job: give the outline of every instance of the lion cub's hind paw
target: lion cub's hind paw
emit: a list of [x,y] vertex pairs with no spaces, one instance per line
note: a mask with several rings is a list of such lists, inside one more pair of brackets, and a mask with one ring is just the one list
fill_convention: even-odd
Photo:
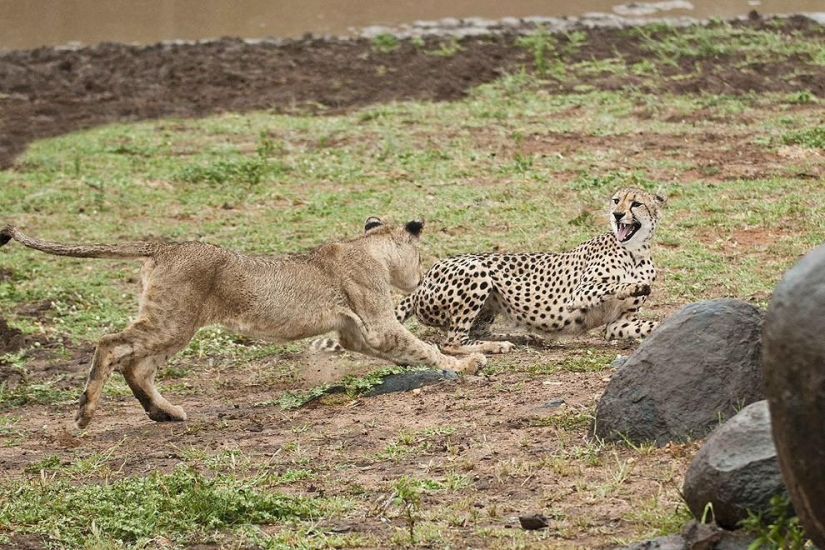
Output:
[[166,409],[156,408],[152,408],[146,412],[150,419],[156,422],[187,421],[187,415],[181,406],[171,406]]

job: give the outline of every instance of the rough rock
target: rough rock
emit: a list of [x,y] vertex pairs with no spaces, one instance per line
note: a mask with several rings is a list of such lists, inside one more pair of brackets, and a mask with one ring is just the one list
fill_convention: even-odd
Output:
[[714,431],[692,460],[685,477],[683,492],[686,503],[695,517],[702,517],[707,504],[712,503],[712,516],[720,526],[730,529],[736,528],[739,521],[748,517],[748,510],[770,518],[770,498],[777,494],[787,494],[780,472],[775,448],[771,434],[771,426],[767,400],[749,405],[733,418]]
[[775,289],[766,317],[763,339],[764,372],[775,441],[780,467],[793,504],[807,535],[818,548],[825,548],[825,432],[825,244],[803,257],[782,279]]
[[686,548],[685,542],[681,535],[670,535],[661,537],[632,544],[628,546],[617,548],[617,550],[685,550]]
[[691,520],[683,528],[681,534],[660,537],[624,547],[620,550],[747,550],[756,537],[740,531],[734,532],[726,531],[713,524],[703,524],[695,520]]
[[655,329],[612,377],[597,407],[594,433],[599,437],[611,441],[627,440],[634,443],[654,442],[658,445],[701,438],[745,405],[765,399],[760,366],[760,336],[763,314],[758,308],[739,300],[717,299],[688,305],[671,316]]
[[367,396],[374,396],[387,393],[408,391],[448,380],[456,379],[458,376],[454,371],[446,370],[432,369],[430,370],[412,370],[386,376],[381,383],[375,386],[364,395]]
[[519,522],[522,528],[526,530],[534,530],[543,529],[548,526],[548,520],[543,514],[532,514],[530,515],[525,515],[519,516]]

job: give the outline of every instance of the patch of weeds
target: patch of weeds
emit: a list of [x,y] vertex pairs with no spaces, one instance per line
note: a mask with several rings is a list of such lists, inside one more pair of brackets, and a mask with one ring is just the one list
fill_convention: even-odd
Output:
[[787,145],[798,145],[809,148],[814,148],[825,149],[825,125],[805,130],[791,132],[781,135],[781,141]]
[[643,60],[633,64],[630,68],[630,72],[638,76],[654,76],[658,74],[658,69],[657,65],[648,59]]
[[627,71],[627,67],[623,59],[617,58],[606,58],[604,59],[596,59],[578,63],[573,66],[573,70],[579,75],[593,77],[598,77],[605,74],[620,75],[624,75]]
[[95,453],[75,459],[62,470],[63,474],[74,479],[98,479],[106,481],[112,477],[114,473],[110,465],[114,460],[113,456],[118,449],[122,447],[127,438],[122,439],[104,451]]
[[593,227],[596,223],[595,217],[590,211],[586,210],[582,210],[580,214],[567,222],[571,225],[579,227]]
[[794,92],[788,94],[785,99],[785,102],[791,104],[809,104],[818,103],[819,99],[809,90],[802,90]]
[[541,76],[545,76],[548,71],[550,60],[554,56],[558,41],[544,26],[539,25],[536,31],[528,35],[520,37],[516,40],[516,45],[526,49],[533,55],[534,71]]
[[171,176],[173,180],[193,184],[204,183],[215,186],[232,185],[239,185],[250,187],[261,183],[264,179],[286,173],[290,170],[288,166],[279,162],[268,161],[260,155],[251,158],[229,159],[223,159],[205,164],[192,164],[184,166]]
[[791,504],[787,495],[774,495],[771,499],[769,513],[764,517],[760,514],[755,514],[749,511],[748,517],[740,522],[740,527],[746,531],[756,536],[756,540],[751,543],[747,550],[758,550],[762,549],[775,550],[803,550],[810,542],[807,538],[797,516],[793,513]]
[[628,519],[643,526],[646,530],[642,538],[651,538],[679,533],[684,525],[693,517],[690,511],[682,502],[675,503],[663,502],[655,497],[651,497],[638,503],[629,514]]
[[501,165],[499,168],[500,174],[507,175],[525,176],[530,174],[534,168],[534,160],[532,155],[527,155],[519,151],[518,151],[513,154],[511,162]]
[[600,193],[611,192],[620,187],[631,186],[649,190],[654,190],[655,184],[642,175],[636,172],[627,173],[623,172],[614,171],[599,175],[594,175],[589,172],[582,173],[574,179],[571,186],[576,190],[581,191],[599,191]]
[[0,365],[7,365],[20,372],[24,379],[24,381],[27,377],[27,372],[24,365],[27,363],[27,355],[26,350],[17,350],[19,351],[3,354],[5,355],[0,356]]
[[390,33],[381,33],[374,37],[371,41],[370,45],[373,52],[384,54],[389,53],[395,50],[399,47],[399,39],[394,35]]
[[450,39],[439,43],[439,48],[435,50],[428,50],[424,52],[427,55],[435,56],[450,57],[463,50],[464,49],[461,45],[458,38],[452,36]]
[[289,469],[279,474],[275,473],[266,475],[264,480],[269,486],[286,485],[309,479],[315,478],[315,474],[311,470],[305,469]]
[[413,371],[428,370],[423,367],[414,368],[391,365],[379,368],[370,372],[363,376],[348,375],[343,378],[342,382],[348,394],[354,397],[370,391],[375,387],[381,384],[387,376]]
[[650,441],[643,442],[638,444],[631,441],[624,433],[620,433],[619,435],[625,445],[632,449],[641,455],[645,455],[645,456],[653,454],[656,450],[656,446],[654,442]]
[[[610,368],[612,360],[614,356],[612,352],[606,352],[590,350],[584,350],[583,353],[572,354],[566,357],[560,362],[550,362],[546,363],[529,365],[520,369],[534,374],[545,375],[558,373],[559,371],[574,372],[598,372]],[[512,367],[505,367],[501,369],[490,369],[489,366],[485,368],[485,372],[498,372],[508,368],[512,371]]]
[[54,386],[65,377],[59,376],[55,378],[36,384],[22,383],[12,388],[7,387],[5,382],[0,385],[0,410],[21,406],[34,403],[45,405],[76,401],[77,395],[76,390],[61,389]]
[[531,427],[551,427],[571,431],[586,429],[592,422],[594,417],[592,412],[585,412],[578,410],[571,410],[541,418],[534,418],[529,421],[528,425]]
[[568,55],[572,55],[578,52],[581,48],[581,47],[587,43],[587,32],[580,30],[575,30],[571,31],[565,30],[561,32],[568,41],[562,46],[562,50]]
[[422,486],[420,481],[406,476],[401,476],[393,485],[393,493],[391,500],[399,510],[402,517],[406,523],[410,544],[415,544],[415,525],[420,520],[421,506],[421,497]]
[[0,530],[42,535],[58,546],[82,547],[88,538],[96,536],[129,544],[142,544],[159,537],[165,538],[177,545],[211,541],[216,531],[234,529],[245,524],[267,524],[319,516],[323,505],[319,500],[287,496],[259,489],[254,482],[240,480],[226,475],[207,478],[190,467],[179,464],[171,474],[152,473],[147,476],[129,477],[106,484],[90,484],[76,485],[64,480],[37,478],[26,481],[6,481],[0,484],[0,499],[4,504],[0,512]]
[[266,131],[260,131],[256,146],[256,153],[260,159],[265,160],[273,156],[277,152],[282,151],[281,147],[277,146],[273,139],[269,135]]
[[610,368],[612,354],[604,353],[595,353],[591,350],[587,350],[584,356],[572,357],[566,357],[559,366],[560,370],[571,372],[598,372]]
[[274,404],[285,410],[296,409],[318,398],[329,394],[330,390],[333,386],[326,384],[313,387],[308,390],[298,391],[291,391],[285,392],[276,399],[254,404],[259,407],[269,406]]
[[3,438],[3,442],[2,446],[7,447],[15,446],[22,442],[25,435],[24,431],[16,429],[15,425],[20,421],[20,417],[4,414],[0,416],[0,434]]
[[178,364],[167,364],[157,372],[157,378],[161,380],[168,379],[181,379],[186,377],[191,370]]
[[55,454],[47,456],[36,462],[28,464],[24,469],[25,472],[30,473],[37,473],[44,471],[57,470],[61,465],[61,460],[59,456]]
[[211,470],[217,472],[222,472],[226,471],[235,472],[245,470],[248,468],[251,462],[249,458],[242,455],[240,449],[227,449],[208,458],[204,462],[205,466]]

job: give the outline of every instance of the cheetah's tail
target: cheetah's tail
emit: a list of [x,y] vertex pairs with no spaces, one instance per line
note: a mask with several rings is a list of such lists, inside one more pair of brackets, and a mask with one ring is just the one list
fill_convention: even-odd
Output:
[[395,315],[398,321],[403,324],[413,313],[413,295],[415,294],[410,294],[403,299],[395,309]]
[[42,240],[27,236],[13,225],[8,225],[0,231],[0,246],[4,245],[13,239],[28,247],[50,254],[64,256],[87,258],[104,258],[121,259],[151,257],[156,253],[159,244],[149,242],[137,242],[114,245],[100,244],[82,245],[66,244]]

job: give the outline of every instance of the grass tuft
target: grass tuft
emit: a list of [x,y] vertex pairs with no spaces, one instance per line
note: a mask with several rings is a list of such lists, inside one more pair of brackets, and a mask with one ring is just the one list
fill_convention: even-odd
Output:
[[308,518],[321,512],[320,503],[314,500],[273,493],[256,487],[255,481],[239,480],[231,476],[206,477],[190,467],[180,465],[170,474],[152,473],[144,477],[129,477],[106,484],[73,485],[67,481],[48,478],[29,479],[21,483],[7,481],[0,484],[0,530],[43,535],[60,547],[82,547],[86,539],[94,536],[134,543],[160,536],[176,543],[193,543],[210,540],[215,530],[230,529],[249,524],[267,524]]

